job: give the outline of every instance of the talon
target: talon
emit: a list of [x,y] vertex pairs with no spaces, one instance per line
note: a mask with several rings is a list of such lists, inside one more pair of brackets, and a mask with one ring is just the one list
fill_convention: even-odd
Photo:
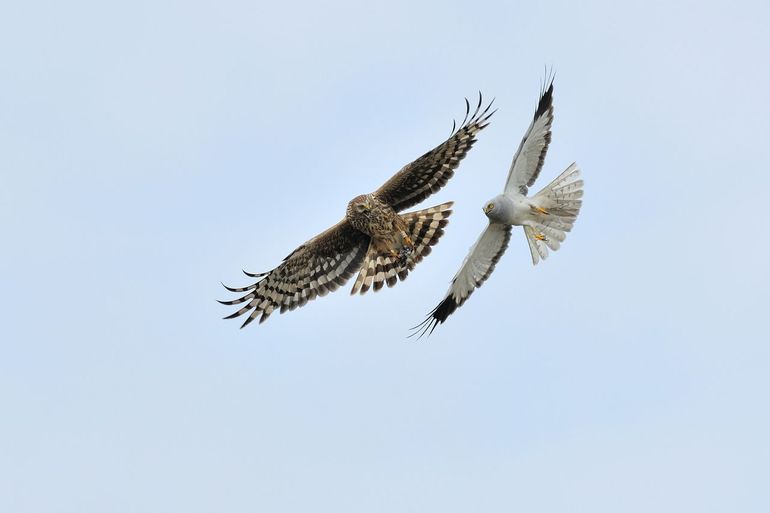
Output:
[[547,241],[547,239],[544,234],[540,233],[536,233],[535,235],[534,233],[534,238],[541,241]]
[[404,234],[404,239],[405,245],[409,246],[413,246],[414,244],[412,240],[409,236],[409,235]]
[[545,209],[533,205],[531,208],[535,211],[541,214],[545,215],[549,215],[549,212]]

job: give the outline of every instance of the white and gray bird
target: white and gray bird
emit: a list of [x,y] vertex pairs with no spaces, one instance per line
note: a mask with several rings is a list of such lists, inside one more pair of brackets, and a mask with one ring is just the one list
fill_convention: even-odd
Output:
[[574,163],[543,189],[531,197],[527,196],[529,187],[533,185],[541,171],[551,138],[551,126],[553,119],[553,79],[544,83],[533,119],[513,159],[503,193],[486,202],[483,211],[490,222],[469,252],[455,276],[445,297],[423,322],[414,327],[419,336],[430,333],[469,298],[474,290],[482,285],[491,274],[507,247],[510,239],[512,226],[522,226],[530,249],[533,265],[548,257],[548,250],[556,251],[574,225],[582,204],[583,186],[580,171]]

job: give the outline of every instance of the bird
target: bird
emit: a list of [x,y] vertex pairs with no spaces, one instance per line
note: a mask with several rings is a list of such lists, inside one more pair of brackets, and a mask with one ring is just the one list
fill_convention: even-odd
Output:
[[350,293],[364,295],[370,288],[377,292],[385,285],[392,288],[398,280],[405,280],[409,273],[432,249],[444,232],[454,202],[448,202],[422,210],[399,214],[403,210],[418,204],[445,185],[476,141],[477,134],[487,126],[495,110],[491,110],[494,98],[484,109],[481,92],[472,115],[470,101],[465,100],[465,116],[461,124],[454,123],[448,139],[401,169],[374,192],[357,196],[348,203],[343,220],[296,248],[274,269],[261,273],[242,272],[258,281],[240,288],[223,285],[229,292],[246,293],[238,299],[218,302],[224,305],[245,305],[224,319],[230,319],[248,314],[240,328],[244,328],[258,317],[262,324],[276,309],[282,313],[300,307],[319,296],[323,296],[345,284],[355,273],[359,272]]
[[534,117],[513,158],[503,192],[485,203],[482,209],[488,220],[488,224],[472,247],[452,281],[444,298],[427,316],[424,321],[414,327],[411,336],[419,334],[418,339],[426,334],[430,335],[438,324],[444,323],[450,315],[466,301],[476,288],[480,287],[489,277],[509,244],[513,226],[522,226],[530,251],[533,265],[547,258],[549,250],[556,251],[573,227],[582,205],[583,187],[580,170],[574,162],[539,192],[529,198],[528,193],[540,174],[551,139],[551,127],[553,120],[553,77],[544,79]]

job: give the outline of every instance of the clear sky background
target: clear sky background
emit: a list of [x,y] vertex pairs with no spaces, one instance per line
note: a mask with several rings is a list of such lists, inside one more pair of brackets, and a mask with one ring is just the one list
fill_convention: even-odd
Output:
[[[0,274],[0,512],[511,512],[770,512],[770,349],[767,227],[770,154],[770,9],[767,2],[404,2],[262,3],[231,1],[42,2],[33,0],[0,6]],[[373,190],[406,163],[441,142],[479,89],[500,108],[450,183],[421,206],[455,200],[455,212],[443,240],[406,281],[376,294],[349,298],[348,287],[303,308],[241,331],[215,299],[233,298],[219,284],[249,284],[239,270],[267,271],[301,243],[339,220],[350,198]],[[532,117],[545,65],[556,70],[554,135],[539,185],[545,184],[574,160],[584,171],[587,193],[579,220],[561,250],[533,269],[523,234],[518,230],[492,278],[428,340],[406,340],[407,332],[440,300],[467,250],[487,221],[479,208],[502,189],[511,157]]]

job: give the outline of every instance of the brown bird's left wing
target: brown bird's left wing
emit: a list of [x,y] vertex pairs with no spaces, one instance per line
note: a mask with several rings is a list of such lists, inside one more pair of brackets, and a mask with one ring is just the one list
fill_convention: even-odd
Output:
[[470,115],[470,104],[466,98],[466,115],[458,130],[453,127],[452,133],[446,141],[403,168],[374,193],[381,200],[388,204],[397,212],[418,204],[445,185],[475,142],[477,133],[488,125],[488,121],[495,111],[489,112],[494,100],[482,110],[482,97],[479,93],[479,100],[473,115]]
[[369,245],[369,237],[351,226],[348,221],[344,220],[303,244],[289,254],[279,266],[266,273],[255,274],[243,272],[249,276],[262,279],[251,285],[241,288],[224,287],[233,292],[248,292],[243,297],[230,301],[218,301],[225,305],[247,304],[224,319],[230,319],[249,313],[241,328],[245,327],[261,314],[259,322],[264,322],[275,309],[280,309],[280,313],[300,307],[319,296],[323,296],[343,285],[359,269]]

